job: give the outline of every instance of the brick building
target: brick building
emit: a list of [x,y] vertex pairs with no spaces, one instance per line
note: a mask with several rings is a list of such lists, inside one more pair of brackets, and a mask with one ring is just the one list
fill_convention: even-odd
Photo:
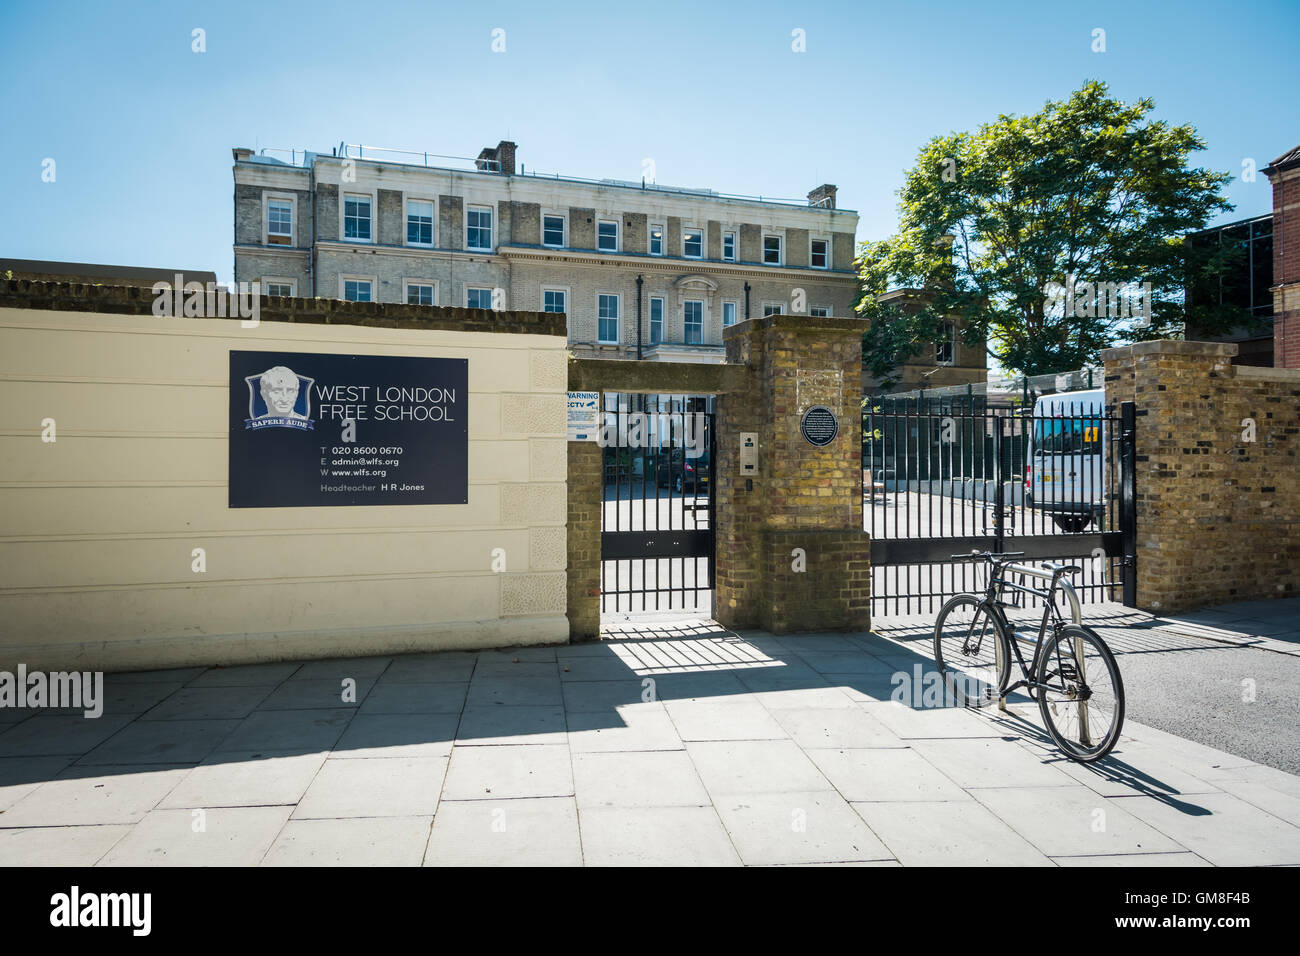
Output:
[[1235,306],[1250,314],[1251,319],[1224,333],[1211,333],[1189,321],[1185,325],[1185,340],[1230,343],[1239,346],[1233,364],[1269,367],[1274,366],[1273,216],[1265,215],[1232,222],[1189,234],[1185,241],[1191,246],[1209,249],[1218,246],[1234,246],[1242,250],[1238,267],[1221,274],[1198,278],[1185,284],[1186,306],[1205,305]]
[[430,164],[446,158],[342,145],[330,154],[294,153],[285,161],[241,149],[233,150],[235,281],[261,280],[268,294],[479,308],[563,312],[568,315],[570,347],[577,356],[696,362],[723,361],[722,328],[772,312],[851,317],[857,288],[853,264],[858,215],[836,207],[836,186],[821,185],[800,202],[744,197],[648,184],[535,175],[517,166],[514,142],[484,149],[464,170]]
[[1272,161],[1263,171],[1270,179],[1273,189],[1273,238],[1274,367],[1282,368],[1300,368],[1300,145]]

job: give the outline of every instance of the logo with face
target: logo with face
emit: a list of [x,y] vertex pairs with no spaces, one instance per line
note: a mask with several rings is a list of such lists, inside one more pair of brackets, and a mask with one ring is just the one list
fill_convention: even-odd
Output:
[[315,379],[296,374],[286,366],[275,366],[258,375],[248,376],[245,380],[249,389],[249,417],[246,421],[246,429],[257,429],[269,427],[279,427],[307,430],[313,429],[314,424],[310,417],[310,391]]

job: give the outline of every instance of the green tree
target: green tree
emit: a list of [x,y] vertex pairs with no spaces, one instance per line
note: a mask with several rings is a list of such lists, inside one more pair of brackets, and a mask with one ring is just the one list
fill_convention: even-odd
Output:
[[[1110,97],[1105,83],[1092,81],[1063,101],[1050,101],[1033,116],[1002,116],[976,131],[937,136],[923,147],[900,192],[900,232],[887,240],[863,244],[857,264],[860,282],[859,313],[873,321],[864,338],[864,363],[879,380],[893,381],[900,362],[942,337],[942,322],[954,315],[965,318],[964,344],[984,347],[1004,368],[1029,375],[1070,370],[1098,360],[1101,349],[1128,341],[1179,336],[1184,325],[1182,293],[1189,274],[1223,267],[1225,255],[1190,255],[1182,237],[1232,206],[1220,191],[1231,175],[1188,166],[1188,155],[1205,147],[1194,128],[1149,119],[1155,103],[1147,98],[1128,105]],[[878,294],[897,287],[924,289],[926,294],[906,309],[876,302]],[[1228,327],[1242,319],[1241,311],[1206,308],[1200,327]],[[1104,283],[1104,297],[1094,305],[1085,283]],[[1146,288],[1147,300],[1128,294]]]

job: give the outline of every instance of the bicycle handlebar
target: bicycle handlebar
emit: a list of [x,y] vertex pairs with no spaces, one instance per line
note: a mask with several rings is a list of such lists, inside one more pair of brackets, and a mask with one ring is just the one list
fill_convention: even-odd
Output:
[[991,563],[1003,562],[1010,559],[1024,557],[1027,552],[1013,552],[1001,553],[973,551],[965,554],[951,555],[951,559],[958,562],[966,561],[987,560]]

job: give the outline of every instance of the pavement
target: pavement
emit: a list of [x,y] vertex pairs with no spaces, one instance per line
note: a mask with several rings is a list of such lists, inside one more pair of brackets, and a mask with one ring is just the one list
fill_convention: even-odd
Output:
[[1300,864],[1300,777],[1130,720],[1115,752],[1099,765],[1081,765],[1061,758],[1039,725],[1036,705],[1013,704],[1010,712],[914,707],[892,699],[899,678],[932,666],[927,649],[882,634],[773,636],[762,632],[735,633],[698,619],[625,622],[600,644],[107,674],[105,715],[0,711],[0,865],[898,865],[1179,866]]

